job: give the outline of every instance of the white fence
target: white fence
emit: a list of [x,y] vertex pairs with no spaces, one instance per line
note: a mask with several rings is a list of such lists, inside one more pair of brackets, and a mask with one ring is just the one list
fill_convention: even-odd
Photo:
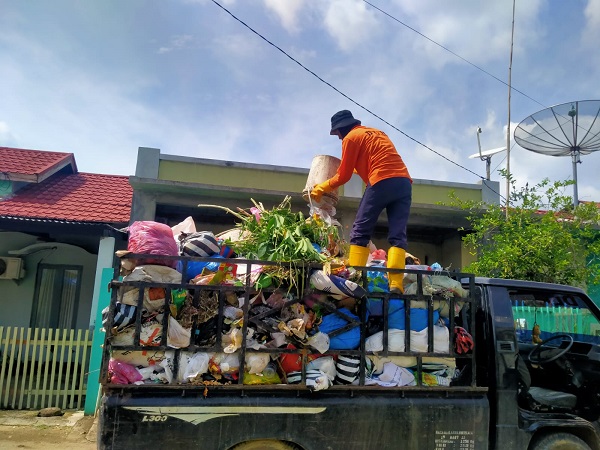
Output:
[[85,397],[91,344],[92,340],[89,330],[57,329],[36,329],[0,326],[0,409],[39,409],[47,407],[58,407],[62,409],[83,409]]

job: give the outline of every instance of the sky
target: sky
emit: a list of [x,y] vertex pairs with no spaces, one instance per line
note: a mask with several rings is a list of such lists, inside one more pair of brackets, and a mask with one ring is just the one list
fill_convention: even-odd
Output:
[[[514,129],[529,116],[554,105],[600,99],[600,0],[515,0],[514,36],[511,40],[513,2],[502,0],[418,0],[114,0],[92,1],[68,0],[0,0],[0,146],[74,153],[79,171],[133,176],[139,147],[158,147],[162,154],[307,168],[315,155],[341,156],[340,140],[329,134],[331,116],[338,110],[349,109],[364,124],[387,132],[415,179],[477,183],[486,177],[486,162],[468,156],[478,152],[477,128],[482,150],[506,146],[509,111],[511,151],[494,155],[491,160],[491,179],[499,182],[504,196],[506,183],[497,170],[508,167],[518,186],[536,184],[546,177],[555,182],[574,178],[571,157],[554,157],[528,151],[514,142]],[[579,200],[600,201],[600,186],[597,182],[600,152],[582,156],[577,169]],[[509,72],[512,88],[509,110]]]

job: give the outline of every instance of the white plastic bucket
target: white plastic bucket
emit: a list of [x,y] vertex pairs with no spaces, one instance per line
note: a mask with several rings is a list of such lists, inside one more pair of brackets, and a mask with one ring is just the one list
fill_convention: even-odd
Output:
[[[335,175],[341,162],[339,158],[327,155],[318,155],[313,158],[305,187],[303,191],[304,198],[308,200],[308,197],[311,189],[316,185],[329,179]],[[339,198],[338,194],[338,190],[337,188],[332,191],[324,194],[322,201],[335,206]]]

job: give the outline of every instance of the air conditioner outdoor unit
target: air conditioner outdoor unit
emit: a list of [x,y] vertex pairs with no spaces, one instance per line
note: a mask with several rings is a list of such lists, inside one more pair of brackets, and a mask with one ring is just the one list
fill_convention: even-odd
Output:
[[14,257],[0,257],[0,279],[19,279],[24,276],[23,259]]

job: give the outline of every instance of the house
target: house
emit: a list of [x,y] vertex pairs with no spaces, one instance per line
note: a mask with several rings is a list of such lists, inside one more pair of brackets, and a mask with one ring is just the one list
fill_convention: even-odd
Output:
[[[222,210],[197,205],[202,204],[221,205],[232,209],[253,207],[252,199],[270,208],[281,203],[285,196],[290,196],[293,210],[309,213],[309,206],[302,194],[310,174],[309,169],[178,156],[164,154],[158,149],[141,147],[138,151],[138,158],[135,175],[129,179],[134,191],[131,220],[154,220],[174,226],[190,215],[194,218],[197,230],[207,230],[219,233],[235,226],[235,218]],[[471,261],[473,257],[463,246],[460,228],[470,226],[463,211],[442,204],[450,202],[448,195],[452,190],[460,199],[500,203],[499,182],[483,180],[475,184],[414,179],[411,212],[408,224],[409,251],[418,256],[425,265],[438,262],[444,266],[459,269]],[[341,225],[341,229],[347,241],[364,188],[362,180],[355,174],[351,180],[339,189],[335,218]],[[387,249],[387,216],[382,213],[371,241],[379,248]]]
[[[3,379],[8,381],[8,343],[15,345],[27,342],[38,345],[43,331],[46,340],[52,335],[58,340],[58,330],[90,330],[94,327],[101,269],[113,266],[115,249],[126,248],[126,234],[118,231],[129,224],[132,196],[132,190],[127,177],[78,172],[73,153],[69,153],[0,147],[0,305],[2,309],[0,318],[0,359],[0,398],[7,398],[2,395]],[[60,360],[69,359],[64,350]],[[40,360],[39,355],[28,360]],[[13,368],[12,376],[19,376]],[[34,333],[38,333],[38,339],[33,339]]]

